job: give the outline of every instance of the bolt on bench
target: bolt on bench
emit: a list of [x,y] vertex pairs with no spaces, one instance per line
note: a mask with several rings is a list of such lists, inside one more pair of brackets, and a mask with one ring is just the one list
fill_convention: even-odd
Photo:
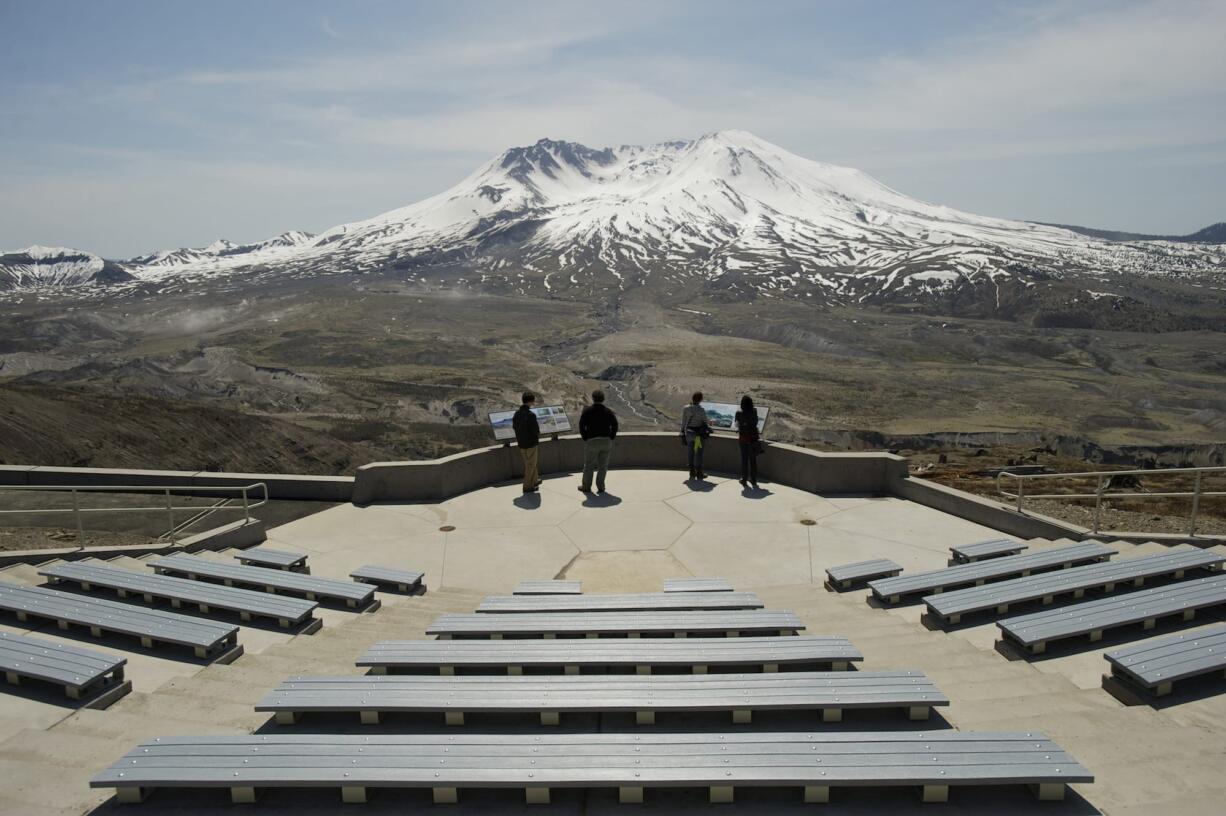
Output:
[[617,789],[620,802],[642,802],[647,788],[706,788],[711,802],[732,802],[737,788],[789,788],[802,790],[805,802],[828,802],[833,789],[911,786],[921,789],[923,801],[946,802],[951,787],[1029,785],[1042,800],[1062,800],[1068,783],[1093,783],[1093,774],[1040,732],[937,732],[753,733],[717,734],[695,733],[488,735],[280,735],[163,737],[141,743],[90,781],[91,788],[114,788],[119,802],[138,802],[154,788],[228,788],[233,802],[252,802],[264,788],[339,788],[344,802],[366,802],[370,788],[430,788],[435,803],[454,803],[463,788],[522,789],[528,803],[549,803],[551,788]]
[[442,675],[454,675],[456,668],[477,671],[497,670],[520,675],[525,667],[561,669],[568,674],[579,674],[584,669],[634,668],[637,674],[650,674],[655,667],[689,667],[693,673],[704,673],[711,667],[760,665],[764,671],[777,671],[783,666],[820,666],[839,671],[864,658],[845,637],[796,636],[792,637],[758,637],[669,639],[665,638],[602,638],[590,640],[517,640],[511,643],[495,640],[435,640],[385,641],[374,644],[355,664],[378,674],[396,670],[435,670]]

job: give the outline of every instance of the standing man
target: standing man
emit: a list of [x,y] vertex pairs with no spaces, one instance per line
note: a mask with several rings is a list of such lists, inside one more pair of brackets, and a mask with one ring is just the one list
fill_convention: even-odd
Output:
[[522,396],[522,404],[513,417],[513,427],[524,465],[523,494],[536,493],[541,483],[539,476],[538,457],[540,432],[538,419],[532,409],[535,398],[533,392],[524,392]]
[[597,492],[602,494],[606,492],[605,479],[613,443],[618,431],[618,424],[615,414],[604,405],[605,396],[602,390],[597,389],[591,393],[592,404],[585,408],[581,414],[579,424],[580,435],[585,442],[584,453],[584,466],[582,482],[578,489],[584,493],[591,493],[594,472]]

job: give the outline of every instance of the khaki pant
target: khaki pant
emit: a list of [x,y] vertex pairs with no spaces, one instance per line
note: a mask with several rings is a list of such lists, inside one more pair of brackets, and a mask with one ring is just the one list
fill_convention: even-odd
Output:
[[523,459],[524,467],[523,487],[525,491],[535,489],[540,481],[539,475],[538,458],[539,445],[528,448],[520,448]]

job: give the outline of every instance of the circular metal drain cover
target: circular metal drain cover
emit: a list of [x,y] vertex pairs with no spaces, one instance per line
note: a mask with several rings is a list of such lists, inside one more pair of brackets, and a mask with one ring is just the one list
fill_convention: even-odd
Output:
[[440,526],[439,531],[444,532],[450,532],[456,530],[455,526],[451,525],[445,525],[441,527]]
[[804,518],[800,520],[800,524],[807,526],[812,526],[816,525],[816,520],[808,518]]

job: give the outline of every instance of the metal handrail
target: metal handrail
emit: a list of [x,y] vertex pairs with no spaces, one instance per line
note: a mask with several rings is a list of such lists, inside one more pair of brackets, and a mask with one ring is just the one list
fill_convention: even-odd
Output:
[[[72,513],[76,524],[78,540],[83,539],[83,515],[89,513],[144,512],[163,512],[167,513],[168,529],[173,532],[176,527],[174,513],[188,510],[200,513],[200,506],[176,505],[172,502],[172,493],[237,492],[241,494],[241,505],[215,505],[206,509],[211,512],[241,509],[246,522],[251,521],[251,510],[266,505],[269,500],[268,488],[265,482],[244,485],[222,486],[104,485],[0,485],[0,490],[20,490],[67,493],[71,495],[73,507],[69,508],[29,508],[0,510],[0,516],[14,514],[41,514]],[[80,507],[80,494],[89,492],[102,493],[117,493],[164,494],[165,501],[154,507]],[[251,493],[260,490],[261,497],[253,503]]]
[[[1092,534],[1100,533],[1101,510],[1104,499],[1119,499],[1138,500],[1164,498],[1191,498],[1191,503],[1188,536],[1194,536],[1202,497],[1226,497],[1226,491],[1205,491],[1202,487],[1204,474],[1226,473],[1226,466],[1204,467],[1099,471],[1064,473],[1030,473],[1022,474],[1004,471],[997,474],[997,493],[1016,502],[1018,513],[1024,512],[1024,499],[1095,499]],[[1160,492],[1107,492],[1105,483],[1114,477],[1135,475],[1156,476],[1173,474],[1193,474],[1194,482],[1192,491]],[[1079,478],[1096,478],[1096,490],[1092,493],[1070,493],[1026,494],[1024,485],[1027,480],[1048,479],[1074,479]],[[1002,480],[1005,476],[1016,480],[1016,492],[1010,492],[1003,487]]]

